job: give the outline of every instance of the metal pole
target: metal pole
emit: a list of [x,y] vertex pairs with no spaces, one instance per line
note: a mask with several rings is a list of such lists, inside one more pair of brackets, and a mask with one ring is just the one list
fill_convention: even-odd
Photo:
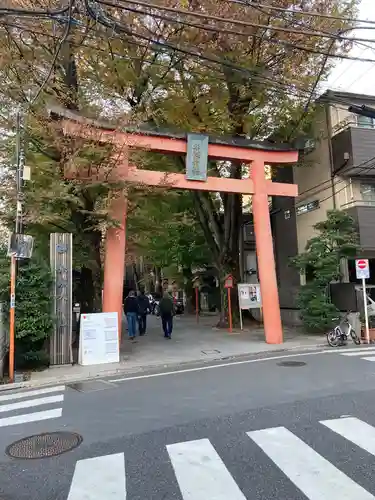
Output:
[[231,288],[227,288],[228,294],[228,308],[229,326],[229,331],[231,334],[233,329],[232,324],[232,314],[231,297]]
[[370,343],[369,332],[369,326],[368,313],[367,300],[366,287],[366,283],[365,278],[362,278],[363,298],[364,302],[365,322],[365,326],[366,340],[368,344]]
[[[16,235],[22,232],[22,194],[24,157],[23,142],[21,134],[22,126],[22,115],[20,110],[18,110],[16,116],[16,209],[15,232]],[[14,383],[14,377],[15,365],[14,361],[15,355],[15,310],[16,288],[16,282],[17,264],[16,255],[11,255],[10,278],[10,309],[9,332],[9,381]]]
[[15,296],[16,274],[16,259],[14,255],[11,256],[10,287],[10,316],[9,339],[9,381],[14,383],[14,363],[15,341]]
[[197,286],[195,289],[195,294],[196,312],[196,322],[199,323],[199,289]]

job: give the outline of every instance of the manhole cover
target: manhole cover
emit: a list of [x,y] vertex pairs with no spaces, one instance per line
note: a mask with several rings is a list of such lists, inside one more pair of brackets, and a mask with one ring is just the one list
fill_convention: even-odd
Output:
[[54,432],[30,436],[17,441],[13,443],[6,448],[6,454],[12,458],[25,459],[35,459],[46,458],[60,455],[73,449],[79,446],[82,441],[82,437],[78,434],[70,432]]
[[289,367],[298,367],[305,366],[306,364],[305,362],[295,361],[284,361],[286,362],[282,362],[278,363],[278,366]]
[[110,382],[102,380],[92,380],[94,381],[89,381],[74,383],[69,385],[69,387],[79,392],[94,392],[116,387],[116,385]]

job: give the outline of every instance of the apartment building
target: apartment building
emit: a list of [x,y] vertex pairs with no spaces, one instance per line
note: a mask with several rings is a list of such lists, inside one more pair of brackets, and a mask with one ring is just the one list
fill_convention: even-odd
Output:
[[[318,222],[326,219],[327,210],[336,209],[347,211],[356,221],[360,239],[361,252],[359,256],[370,259],[372,274],[369,285],[375,285],[375,120],[348,112],[349,105],[360,106],[364,104],[375,108],[375,96],[371,96],[335,91],[328,91],[317,100],[318,110],[314,136],[307,140],[304,149],[301,153],[301,164],[291,168],[280,168],[276,174],[278,182],[293,182],[298,184],[299,196],[296,200],[290,199],[274,199],[272,221],[281,308],[295,310],[295,297],[299,287],[305,281],[288,264],[290,257],[304,251],[307,242],[314,234],[314,225]],[[356,282],[354,261],[343,262],[342,270],[345,282]]]

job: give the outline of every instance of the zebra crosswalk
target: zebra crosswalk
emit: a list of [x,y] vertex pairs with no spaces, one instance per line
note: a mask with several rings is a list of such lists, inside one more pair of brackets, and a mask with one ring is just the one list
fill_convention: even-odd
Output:
[[367,361],[375,362],[375,346],[371,347],[367,347],[347,348],[345,347],[337,349],[326,350],[327,353],[335,353],[344,356],[349,357],[360,358]]
[[[296,490],[296,498],[300,498],[301,492],[308,500],[375,500],[375,487],[372,493],[368,491],[308,444],[296,434],[284,426],[248,431],[242,438],[251,440],[268,458],[273,466],[279,469]],[[251,490],[242,491],[213,445],[208,438],[168,444],[166,449],[180,492],[182,500],[243,500],[254,498]],[[76,464],[67,500],[129,500],[127,489],[127,476],[126,471],[127,459],[126,452],[79,460]],[[335,435],[375,456],[375,428],[363,421],[355,417],[348,416],[339,418],[320,421],[318,425]],[[256,459],[249,455],[248,460],[249,464]],[[253,484],[253,491],[257,490],[257,484]],[[369,473],[374,468],[371,463]],[[273,481],[271,473],[268,480]]]
[[0,394],[0,428],[5,427],[57,418],[61,417],[62,413],[62,404],[64,400],[65,385],[39,389],[13,392],[4,394]]

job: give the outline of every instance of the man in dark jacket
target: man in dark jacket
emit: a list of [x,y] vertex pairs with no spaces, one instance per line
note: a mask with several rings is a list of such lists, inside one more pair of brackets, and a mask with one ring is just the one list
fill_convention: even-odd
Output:
[[124,312],[127,318],[128,330],[129,339],[135,340],[136,334],[137,325],[138,309],[138,301],[136,295],[134,291],[130,291],[128,295],[125,300],[124,307]]
[[139,332],[140,336],[141,336],[145,335],[147,326],[147,315],[150,311],[151,309],[150,302],[147,296],[145,295],[144,290],[141,290],[139,294],[137,299],[138,301],[138,314]]
[[163,329],[165,338],[171,339],[171,336],[173,328],[173,324],[174,306],[173,301],[169,294],[165,292],[159,304],[160,316],[161,316],[162,324]]

